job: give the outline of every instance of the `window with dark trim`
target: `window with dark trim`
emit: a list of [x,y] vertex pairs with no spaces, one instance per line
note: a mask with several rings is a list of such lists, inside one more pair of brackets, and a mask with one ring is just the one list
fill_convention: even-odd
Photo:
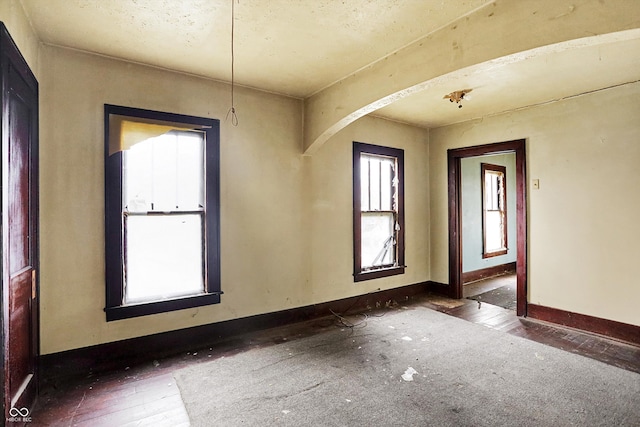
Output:
[[106,317],[109,321],[219,303],[220,299],[219,163],[219,120],[110,105],[105,105],[105,217]]
[[353,216],[354,238],[354,281],[360,281],[400,274],[404,273],[405,268],[404,243],[404,184],[403,167],[404,151],[399,149],[354,142],[353,147]]
[[506,195],[506,167],[492,164],[482,163],[481,168],[482,179],[481,183],[482,193],[482,199],[483,249],[483,258],[487,258],[506,254],[508,252],[507,243],[507,218]]

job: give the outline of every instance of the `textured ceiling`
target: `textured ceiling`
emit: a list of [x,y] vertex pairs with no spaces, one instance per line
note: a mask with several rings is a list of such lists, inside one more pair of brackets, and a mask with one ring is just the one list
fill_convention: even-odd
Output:
[[[234,49],[236,80],[239,84],[302,98],[306,97],[340,79],[414,41],[489,2],[489,0],[347,0],[239,0],[235,2]],[[22,0],[23,5],[40,38],[44,42],[226,81],[230,81],[232,0]]]
[[[234,27],[235,80],[238,84],[284,95],[307,98],[446,26],[450,25],[479,9],[492,7],[491,0],[236,0]],[[231,80],[231,32],[232,0],[22,0],[23,7],[43,43],[66,47],[225,81]],[[506,60],[486,63],[450,73],[434,80],[421,91],[374,112],[378,116],[426,127],[434,127],[546,102],[640,79],[640,35],[637,30],[629,30],[621,36],[594,38],[591,42],[555,49],[542,49]],[[441,98],[444,94],[464,88],[474,88],[461,110]],[[574,2],[567,2],[568,12],[575,9]]]

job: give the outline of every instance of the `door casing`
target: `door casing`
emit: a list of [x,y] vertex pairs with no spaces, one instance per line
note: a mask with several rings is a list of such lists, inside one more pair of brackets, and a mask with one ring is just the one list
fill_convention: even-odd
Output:
[[460,300],[463,296],[462,265],[462,229],[461,220],[462,216],[461,191],[461,162],[462,158],[514,152],[516,156],[516,243],[517,251],[516,270],[517,284],[516,288],[517,298],[516,315],[521,316],[526,316],[527,308],[527,235],[526,182],[526,142],[524,138],[516,140],[448,150],[448,198],[449,220],[449,281],[448,292],[450,297]]

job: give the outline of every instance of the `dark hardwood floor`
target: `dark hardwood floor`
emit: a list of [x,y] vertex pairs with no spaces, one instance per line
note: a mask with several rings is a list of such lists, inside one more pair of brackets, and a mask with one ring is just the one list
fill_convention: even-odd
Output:
[[[156,426],[189,426],[189,420],[172,374],[174,370],[193,364],[206,362],[215,358],[232,355],[252,348],[272,345],[315,334],[341,324],[332,316],[239,336],[222,341],[215,346],[160,360],[150,360],[141,366],[124,366],[118,371],[71,380],[45,378],[37,405],[32,414],[32,426],[89,426],[93,427]],[[432,294],[428,294],[402,302],[401,306],[421,305],[471,322],[598,360],[621,368],[640,373],[640,347],[582,332],[516,316],[514,311],[467,299],[455,300]],[[483,281],[464,291],[466,296],[478,294],[502,285],[496,282]],[[379,310],[396,310],[396,306]]]

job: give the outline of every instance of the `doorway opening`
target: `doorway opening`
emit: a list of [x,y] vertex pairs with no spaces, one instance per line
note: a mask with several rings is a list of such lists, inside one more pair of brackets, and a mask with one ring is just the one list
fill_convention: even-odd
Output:
[[526,178],[525,139],[448,150],[448,179],[449,201],[449,296],[458,299],[465,298],[463,284],[468,277],[463,276],[463,217],[462,194],[462,159],[491,155],[515,153],[515,190],[514,194],[515,204],[515,221],[514,228],[515,262],[510,263],[511,269],[515,265],[516,315],[521,316],[526,316],[527,306],[527,263],[526,187]]

